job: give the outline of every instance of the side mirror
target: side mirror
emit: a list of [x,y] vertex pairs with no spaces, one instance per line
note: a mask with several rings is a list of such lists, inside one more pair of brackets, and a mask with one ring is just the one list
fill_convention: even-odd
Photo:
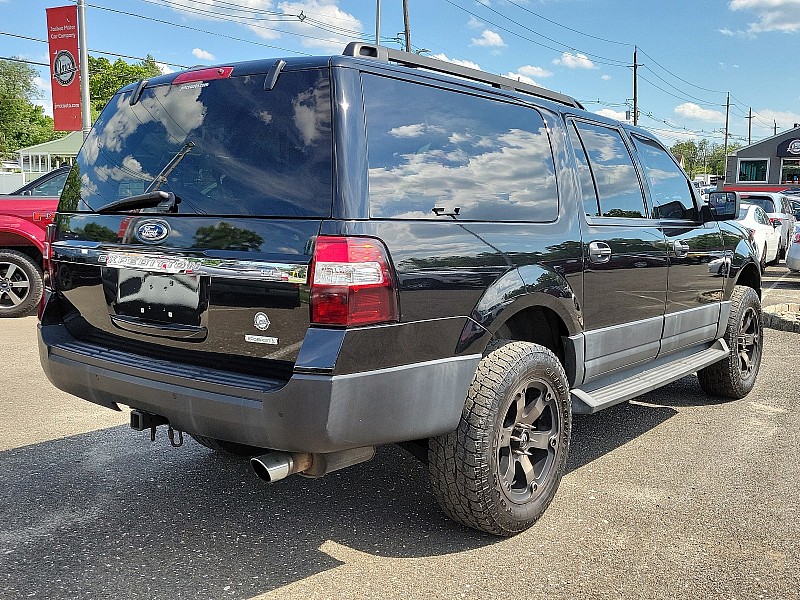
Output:
[[715,221],[732,220],[738,218],[741,200],[738,192],[727,192],[713,191],[708,194],[708,198],[703,210],[704,221]]

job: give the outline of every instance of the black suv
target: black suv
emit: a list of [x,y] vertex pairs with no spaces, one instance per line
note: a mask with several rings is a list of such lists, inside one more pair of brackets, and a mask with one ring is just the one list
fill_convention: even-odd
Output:
[[385,48],[353,43],[342,56],[247,62],[162,76],[121,89],[101,114],[70,172],[48,240],[48,289],[40,311],[40,355],[46,375],[58,388],[106,407],[131,406],[131,426],[141,431],[165,425],[176,446],[185,432],[212,449],[249,455],[256,473],[272,482],[293,473],[314,477],[371,458],[379,444],[401,443],[428,463],[434,493],[446,514],[466,525],[498,535],[513,535],[534,523],[553,498],[566,465],[573,413],[593,413],[696,371],[706,392],[739,399],[753,387],[761,359],[760,271],[750,241],[730,220],[738,215],[738,195],[719,192],[701,206],[693,186],[673,158],[649,133],[588,113],[571,97],[485,73]]

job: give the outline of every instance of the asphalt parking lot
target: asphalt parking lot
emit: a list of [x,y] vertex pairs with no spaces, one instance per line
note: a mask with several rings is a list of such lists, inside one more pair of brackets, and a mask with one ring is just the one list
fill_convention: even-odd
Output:
[[[130,431],[127,412],[115,413],[54,390],[41,372],[35,342],[35,317],[0,321],[0,354],[4,371],[0,396],[0,598],[78,599],[355,598],[509,598],[518,599],[629,598],[800,599],[800,509],[800,335],[766,329],[765,354],[756,388],[743,400],[721,404],[705,396],[692,376],[591,417],[576,417],[569,468],[554,503],[536,526],[513,539],[498,539],[457,526],[442,515],[429,492],[425,467],[395,447],[382,448],[374,460],[314,481],[293,477],[269,487],[254,476],[245,461],[217,455],[188,439],[181,449],[171,448],[163,431],[152,445],[147,434]],[[772,266],[764,277],[764,305],[800,300],[800,276]]]

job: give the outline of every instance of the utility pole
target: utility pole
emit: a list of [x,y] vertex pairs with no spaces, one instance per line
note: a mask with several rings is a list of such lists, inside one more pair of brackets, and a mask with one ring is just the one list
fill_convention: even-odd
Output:
[[749,116],[747,117],[748,121],[748,145],[752,144],[751,143],[751,138],[752,118],[752,107],[750,107],[749,112]]
[[408,8],[408,4],[407,0],[403,0],[404,27],[405,35],[406,48],[406,52],[411,52],[410,29],[409,17]]
[[775,119],[774,122],[774,131],[773,135],[776,136],[777,134],[777,124]]
[[377,0],[376,17],[376,22],[375,41],[376,45],[380,45],[380,32],[381,10],[381,0]]
[[91,117],[89,83],[88,52],[86,28],[85,7],[85,0],[77,0],[77,7],[79,38],[79,57],[81,102],[82,128],[84,140],[88,137],[91,127]]
[[726,108],[725,129],[724,146],[723,161],[723,165],[722,176],[724,181],[727,170],[727,152],[728,148],[729,126],[730,97],[729,91],[727,94]]
[[638,67],[637,56],[637,49],[636,45],[634,49],[633,62],[633,125],[636,126],[638,125],[638,90],[637,71]]

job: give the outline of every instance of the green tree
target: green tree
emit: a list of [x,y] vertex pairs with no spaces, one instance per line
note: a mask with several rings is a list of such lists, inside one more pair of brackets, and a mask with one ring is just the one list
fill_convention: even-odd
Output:
[[216,225],[198,228],[195,237],[195,243],[197,248],[244,251],[258,251],[265,240],[259,235],[252,231],[234,226],[223,221]]
[[14,61],[0,60],[0,156],[9,157],[18,149],[52,140],[61,137],[62,133],[53,132],[53,118],[44,114],[42,107],[33,103],[41,96],[34,82],[38,72],[27,64]]
[[693,140],[675,143],[670,149],[673,155],[679,160],[683,160],[684,169],[691,179],[700,171],[697,170],[698,156],[698,147]]
[[89,56],[89,81],[92,115],[93,121],[117,91],[124,86],[142,79],[146,79],[160,75],[161,72],[152,56],[148,55],[145,59],[133,64],[128,63],[121,59],[112,62],[103,57],[97,58]]

